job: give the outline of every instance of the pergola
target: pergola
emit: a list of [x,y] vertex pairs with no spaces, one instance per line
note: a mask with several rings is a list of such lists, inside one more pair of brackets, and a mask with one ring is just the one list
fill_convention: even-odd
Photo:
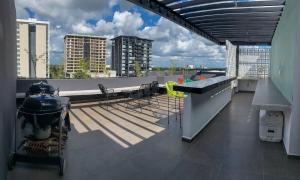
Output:
[[215,0],[127,0],[133,3],[162,16],[208,39],[220,45],[225,45],[226,39],[237,45],[270,45],[278,23],[284,8],[285,0]]

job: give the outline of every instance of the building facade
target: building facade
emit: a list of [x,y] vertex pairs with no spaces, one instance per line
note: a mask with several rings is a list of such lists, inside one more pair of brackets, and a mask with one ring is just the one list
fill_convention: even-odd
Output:
[[49,76],[49,34],[49,22],[45,21],[38,21],[35,19],[31,19],[25,20],[21,19],[17,19],[17,26],[16,24],[17,29],[16,34],[17,32],[17,76],[20,78],[48,78]]
[[80,62],[82,60],[87,61],[88,66],[88,70],[92,78],[100,75],[101,74],[104,73],[106,64],[106,38],[98,36],[78,35],[73,34],[69,34],[64,37],[64,69],[66,77],[72,78],[77,71],[81,69]]
[[119,76],[136,76],[135,70],[136,66],[140,66],[141,73],[144,73],[148,71],[150,67],[152,48],[152,40],[144,39],[138,37],[132,36],[119,36],[113,39],[112,40],[112,69],[116,71],[118,77]]

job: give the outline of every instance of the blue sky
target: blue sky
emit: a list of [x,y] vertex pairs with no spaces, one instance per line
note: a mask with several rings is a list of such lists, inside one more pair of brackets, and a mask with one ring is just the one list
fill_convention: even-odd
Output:
[[174,62],[179,66],[193,64],[197,66],[204,65],[210,67],[221,67],[225,65],[225,52],[224,47],[220,47],[193,33],[159,16],[132,4],[124,0],[109,0],[111,1],[87,0],[83,1],[79,0],[42,0],[16,0],[17,18],[35,18],[39,20],[49,21],[51,26],[50,31],[50,62],[53,64],[60,64],[63,60],[63,38],[65,34],[70,33],[97,35],[103,36],[108,39],[107,59],[107,63],[110,64],[111,44],[110,39],[119,35],[133,35],[154,40],[153,42],[152,63],[153,66],[169,66],[170,62]]

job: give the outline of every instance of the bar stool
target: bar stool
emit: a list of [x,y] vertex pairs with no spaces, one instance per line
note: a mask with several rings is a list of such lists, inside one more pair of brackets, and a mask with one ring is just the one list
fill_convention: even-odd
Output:
[[[178,98],[179,102],[179,107],[178,105],[179,109],[177,110],[179,110],[180,122],[180,129],[181,127],[181,120],[182,122],[181,113],[180,100],[184,98],[185,96],[183,92],[175,91],[173,90],[173,86],[176,85],[176,82],[172,81],[168,81],[166,84],[167,93],[168,101],[168,126],[169,124],[169,98],[175,98],[175,109],[176,111],[176,102]],[[177,115],[175,111],[175,115],[177,121]]]

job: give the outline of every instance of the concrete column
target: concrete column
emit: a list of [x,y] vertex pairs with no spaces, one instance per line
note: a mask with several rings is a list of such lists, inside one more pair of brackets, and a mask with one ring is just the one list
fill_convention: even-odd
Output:
[[16,111],[16,76],[17,70],[16,60],[17,62],[16,53],[16,18],[15,5],[14,0],[1,0],[0,3],[0,86],[1,84],[0,93],[0,101],[1,99],[0,108],[0,179],[6,179],[7,169],[7,159],[10,151],[12,139],[12,135]]

